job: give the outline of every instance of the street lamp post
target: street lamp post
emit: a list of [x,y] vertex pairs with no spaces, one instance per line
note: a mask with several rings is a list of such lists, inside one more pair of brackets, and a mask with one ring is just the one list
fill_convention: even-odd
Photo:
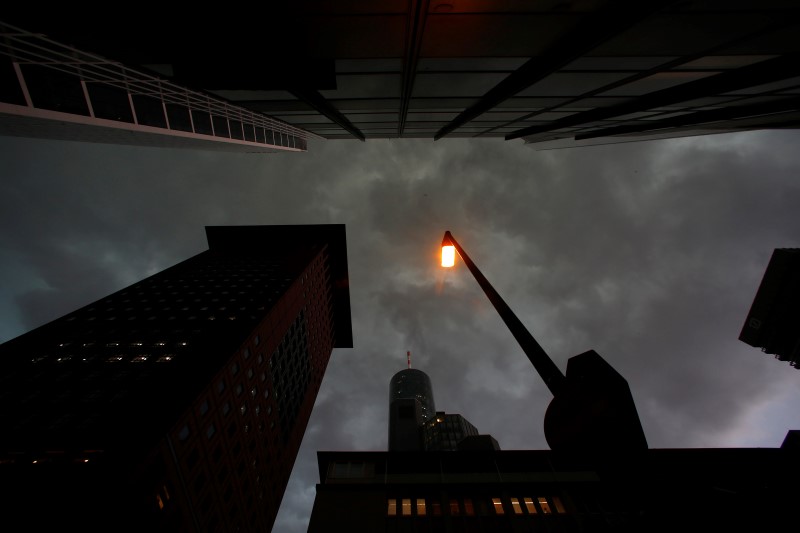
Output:
[[562,373],[489,282],[448,230],[442,242],[442,266],[451,267],[455,265],[455,252],[460,256],[511,332],[553,395],[544,418],[544,434],[552,450],[613,451],[647,449],[647,443],[627,381],[596,353],[592,350],[569,359],[566,376]]

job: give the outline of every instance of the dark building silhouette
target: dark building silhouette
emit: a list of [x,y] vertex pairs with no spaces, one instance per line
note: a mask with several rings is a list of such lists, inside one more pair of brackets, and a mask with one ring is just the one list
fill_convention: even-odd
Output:
[[[448,414],[442,411],[436,411],[431,380],[427,374],[417,369],[408,368],[396,373],[390,381],[389,408],[389,427],[388,450],[396,452],[445,450],[454,451],[459,449],[459,444],[468,437],[477,437],[480,431],[460,414]],[[486,439],[473,439],[471,446],[490,446],[500,448],[491,436],[485,435]]]
[[[110,19],[89,17],[67,5],[41,9],[17,5],[3,16],[5,22],[160,77],[258,117],[267,115],[286,125],[290,140],[267,141],[285,147],[304,146],[299,131],[329,139],[485,137],[521,138],[540,147],[563,147],[772,128],[796,128],[800,117],[800,42],[800,10],[796,3],[779,0],[610,1],[451,1],[429,0],[327,2],[306,0],[271,6],[267,17],[237,17],[235,23],[220,20],[216,12],[191,11],[153,16],[149,10],[128,10],[125,17]],[[86,102],[95,98],[112,109],[124,111],[128,93],[136,100],[155,93],[86,78],[87,97],[79,82],[81,74],[73,70],[68,113],[90,114]],[[1,101],[18,106],[16,117],[31,113],[18,77],[29,83],[34,106],[52,96],[33,95],[43,84],[36,58],[17,59],[13,51],[4,57],[6,90]],[[214,110],[195,108],[196,98],[182,98],[177,97],[166,104],[181,124],[209,125],[227,117]],[[284,133],[280,128],[256,124],[254,138],[263,139],[261,128]],[[111,121],[129,120],[130,110],[109,117]],[[2,113],[16,113],[6,105]]]
[[332,350],[352,346],[345,229],[343,225],[206,227],[209,249],[176,265],[1,345],[0,410],[0,488],[5,523],[33,531],[61,528],[97,531],[269,531],[274,521]]
[[751,346],[761,348],[766,354],[774,354],[777,359],[789,362],[794,368],[800,368],[800,249],[775,249],[767,267],[738,339]]
[[422,450],[424,445],[421,429],[424,423],[432,418],[436,412],[433,393],[430,378],[420,370],[408,368],[396,373],[390,381],[389,406],[389,450]]
[[323,533],[339,531],[366,532],[439,531],[466,532],[536,531],[571,532],[645,531],[670,532],[690,525],[712,531],[777,531],[792,523],[796,501],[800,493],[795,479],[800,465],[800,453],[785,444],[780,448],[700,449],[653,449],[615,454],[562,453],[546,450],[431,452],[318,452],[320,482],[308,529],[309,533]]

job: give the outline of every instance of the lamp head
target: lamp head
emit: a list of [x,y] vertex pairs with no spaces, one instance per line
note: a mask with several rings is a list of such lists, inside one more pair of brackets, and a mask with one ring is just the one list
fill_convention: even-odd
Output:
[[449,231],[447,231],[443,239],[442,244],[442,267],[453,267],[455,262],[455,247],[451,239],[451,235]]

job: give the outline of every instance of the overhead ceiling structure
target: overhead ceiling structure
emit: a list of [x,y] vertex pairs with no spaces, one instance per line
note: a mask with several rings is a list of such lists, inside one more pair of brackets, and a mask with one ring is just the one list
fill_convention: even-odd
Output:
[[40,13],[16,16],[9,22],[103,56],[159,73],[173,81],[328,139],[495,137],[524,140],[542,147],[562,147],[768,128],[795,128],[800,121],[800,6],[789,0],[610,1],[594,0],[402,0],[327,2],[295,1],[265,17],[239,10],[185,13],[170,16],[144,11],[111,21],[65,11],[45,22]]

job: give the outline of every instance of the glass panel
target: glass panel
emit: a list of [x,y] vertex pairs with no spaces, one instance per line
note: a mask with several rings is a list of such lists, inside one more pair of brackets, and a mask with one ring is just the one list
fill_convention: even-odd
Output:
[[191,111],[195,132],[196,133],[208,135],[212,135],[211,120],[211,116],[206,112],[193,109]]
[[511,498],[511,504],[515,514],[522,514],[522,509],[520,505],[519,500],[516,498]]
[[454,516],[456,516],[460,514],[460,510],[459,503],[457,499],[450,499],[450,514]]
[[116,87],[102,84],[92,83],[87,83],[87,88],[95,117],[99,118],[119,121],[133,123],[133,116],[131,109],[127,91]]
[[566,511],[559,497],[555,495],[552,499],[557,513],[562,514],[566,513]]
[[185,106],[171,103],[167,103],[166,106],[167,114],[169,121],[169,125],[170,129],[189,132],[192,132],[192,127],[189,113],[189,109]]
[[420,516],[425,516],[426,514],[426,504],[425,499],[420,499],[419,497],[416,501],[417,509],[417,515]]
[[397,512],[397,504],[396,499],[389,499],[388,501],[387,514],[389,516],[396,516]]
[[403,498],[405,499],[402,499],[402,515],[405,516],[410,516],[411,514],[411,500],[407,498]]
[[465,514],[468,516],[473,516],[475,513],[473,505],[472,500],[468,498],[464,500],[464,504]]
[[548,502],[546,498],[544,497],[539,497],[538,500],[539,505],[541,508],[543,513],[546,514],[550,514],[553,512],[552,511]]
[[525,497],[524,500],[525,507],[529,514],[535,514],[538,512],[537,511],[533,502],[532,498],[528,497]]
[[214,132],[215,136],[230,138],[228,123],[227,119],[224,117],[212,115],[212,119],[214,128]]
[[240,121],[229,119],[230,128],[230,132],[231,138],[236,139],[242,140],[244,139],[243,135],[242,124]]
[[34,107],[62,112],[90,116],[81,84],[80,79],[76,76],[38,65],[22,64],[20,68],[23,74]]
[[495,514],[499,515],[503,515],[504,513],[502,502],[500,498],[492,498],[493,506],[494,506]]

